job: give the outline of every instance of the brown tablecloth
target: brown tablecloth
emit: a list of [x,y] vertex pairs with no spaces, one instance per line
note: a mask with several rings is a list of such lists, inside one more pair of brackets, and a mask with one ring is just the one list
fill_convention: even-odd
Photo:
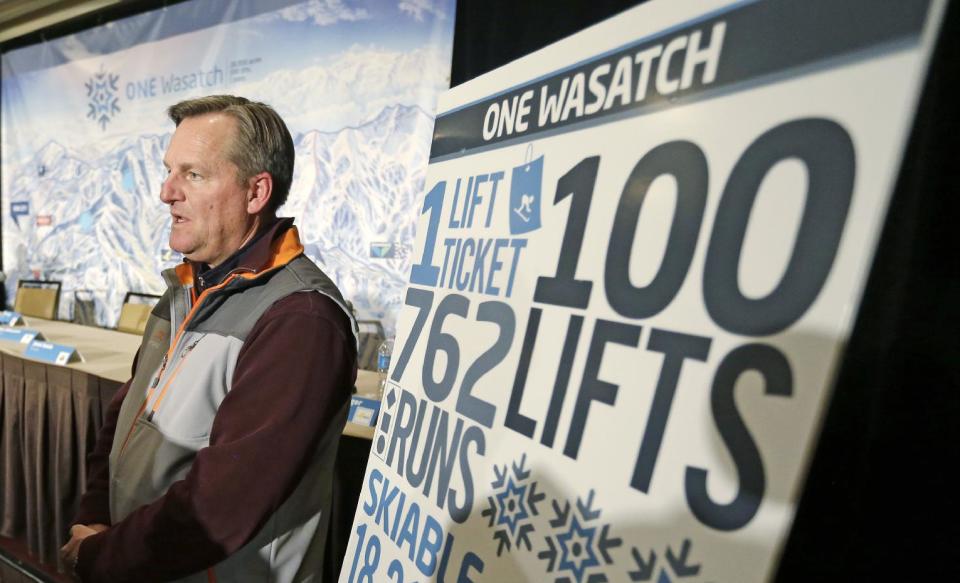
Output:
[[85,454],[92,448],[102,423],[105,410],[121,383],[78,370],[41,363],[6,353],[0,355],[0,511],[0,535],[24,541],[32,554],[42,563],[57,564],[57,551],[66,541],[67,531],[86,479]]
[[37,561],[53,565],[58,563],[57,551],[66,541],[68,528],[86,480],[86,453],[92,449],[109,401],[129,375],[130,366],[139,343],[139,337],[114,331],[28,317],[27,327],[39,330],[47,340],[76,347],[85,360],[64,366],[43,363],[24,357],[25,345],[0,341],[0,517],[0,535],[22,541]]
[[[34,361],[23,356],[25,345],[0,340],[0,520],[0,536],[22,540],[37,561],[58,567],[61,572],[69,572],[59,561],[57,551],[67,540],[68,529],[86,482],[86,455],[92,449],[112,397],[129,376],[131,362],[141,339],[136,335],[66,323],[29,318],[28,327],[42,331],[47,340],[77,347],[85,361],[62,366]],[[337,462],[334,494],[336,506],[328,539],[327,575],[336,574],[345,549],[374,429],[349,423]],[[361,370],[357,382],[359,394],[368,395],[376,392],[377,374]]]

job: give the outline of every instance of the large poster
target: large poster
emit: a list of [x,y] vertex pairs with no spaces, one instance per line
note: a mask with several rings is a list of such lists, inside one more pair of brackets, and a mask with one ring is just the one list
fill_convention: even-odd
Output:
[[402,298],[423,187],[437,94],[448,87],[455,0],[398,1],[394,0],[196,0],[117,21],[78,34],[5,53],[2,60],[2,152],[3,262],[11,292],[20,277],[63,280],[60,318],[70,318],[74,292],[81,289],[81,299],[95,298],[99,323],[113,326],[126,291],[161,293],[160,271],[181,259],[166,246],[171,218],[158,196],[165,173],[161,160],[173,128],[164,109],[186,98],[223,92],[271,103],[291,127],[297,154],[293,187],[280,216],[295,216],[308,254],[338,283],[361,317],[383,319],[391,330]]
[[770,580],[791,523],[838,364],[857,309],[909,131],[944,2],[662,0],[645,4],[444,94],[438,114],[413,264],[398,327],[397,346],[340,582],[409,581],[600,583],[606,581],[694,581],[739,583]]

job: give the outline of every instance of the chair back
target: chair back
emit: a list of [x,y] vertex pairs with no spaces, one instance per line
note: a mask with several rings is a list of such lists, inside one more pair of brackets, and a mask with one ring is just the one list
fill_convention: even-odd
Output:
[[378,348],[385,338],[385,332],[381,322],[378,320],[358,320],[359,334],[359,348],[357,360],[357,364],[358,368],[366,370],[377,370]]
[[143,334],[147,322],[154,305],[159,301],[160,297],[156,295],[137,292],[128,292],[125,296],[117,326],[117,330],[124,332],[136,334]]
[[51,320],[56,319],[59,306],[59,299],[62,282],[47,280],[19,280],[14,305],[14,310],[25,316],[31,316]]
[[92,291],[88,290],[74,290],[73,315],[72,322],[83,325],[92,326],[97,326],[96,315],[96,303]]

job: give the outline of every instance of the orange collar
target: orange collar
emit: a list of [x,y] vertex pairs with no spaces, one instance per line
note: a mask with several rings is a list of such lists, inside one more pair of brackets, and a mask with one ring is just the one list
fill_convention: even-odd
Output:
[[[246,279],[253,279],[262,273],[287,264],[302,253],[304,249],[300,241],[297,227],[292,225],[292,219],[280,219],[282,223],[289,225],[280,235],[276,234],[272,237],[265,237],[245,253],[238,267],[233,272]],[[194,271],[191,263],[185,262],[175,266],[175,271],[182,285],[186,287],[194,286]],[[286,225],[280,224],[275,230],[279,230]]]

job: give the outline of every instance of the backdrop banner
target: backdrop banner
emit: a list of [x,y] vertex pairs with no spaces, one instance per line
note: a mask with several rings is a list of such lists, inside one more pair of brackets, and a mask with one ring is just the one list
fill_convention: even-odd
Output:
[[340,583],[396,581],[599,583],[605,581],[765,581],[772,577],[791,523],[845,342],[858,308],[944,10],[943,2],[654,0],[442,95],[411,272],[398,324],[398,340]]
[[426,169],[437,94],[448,87],[455,0],[396,1],[194,0],[113,22],[77,34],[2,54],[2,190],[4,267],[11,292],[21,277],[63,280],[60,318],[70,318],[75,290],[92,291],[99,324],[114,325],[126,291],[159,293],[163,289],[159,271],[181,260],[167,245],[171,217],[158,195],[166,173],[161,160],[173,130],[164,110],[178,101],[203,95],[231,93],[272,104],[291,127],[297,154],[293,187],[280,215],[296,217],[306,251],[335,280],[363,318],[382,318],[390,331],[402,301]]

